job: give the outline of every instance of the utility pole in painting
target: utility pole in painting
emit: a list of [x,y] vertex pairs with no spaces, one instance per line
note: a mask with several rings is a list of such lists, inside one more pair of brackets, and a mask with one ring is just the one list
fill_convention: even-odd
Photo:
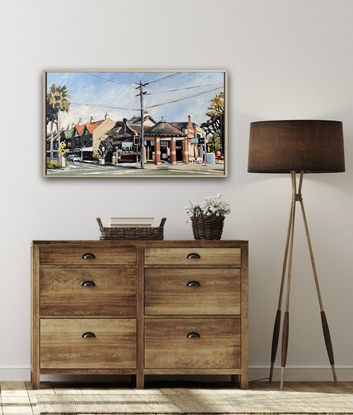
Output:
[[141,168],[144,168],[144,117],[144,107],[143,96],[148,93],[145,91],[143,91],[143,87],[144,87],[148,85],[148,83],[143,84],[142,81],[138,82],[140,83],[134,82],[139,86],[134,89],[139,89],[140,93],[135,96],[140,96],[140,100],[141,118],[141,123],[140,144],[140,152]]

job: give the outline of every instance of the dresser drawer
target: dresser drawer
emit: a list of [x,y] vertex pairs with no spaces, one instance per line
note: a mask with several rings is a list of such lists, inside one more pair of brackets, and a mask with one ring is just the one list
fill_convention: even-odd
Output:
[[101,369],[136,368],[136,321],[131,319],[40,319],[40,367],[43,369]]
[[241,313],[240,274],[241,270],[232,268],[226,269],[152,269],[145,269],[145,315],[236,315]]
[[240,319],[147,319],[145,322],[145,369],[211,369],[215,368],[222,369],[236,369],[241,367],[241,352]]
[[130,246],[108,247],[100,247],[96,245],[91,245],[87,244],[87,245],[80,247],[75,246],[71,247],[70,246],[64,247],[43,247],[40,251],[40,265],[51,264],[80,265],[119,264],[137,264],[137,256],[136,247]]
[[241,264],[241,248],[206,248],[191,247],[187,248],[145,248],[145,265],[177,265],[200,266],[236,266]]
[[124,267],[77,268],[71,267],[43,267],[40,272],[40,299],[39,303],[41,315],[57,315],[66,316],[70,315],[81,316],[136,316],[136,269]]

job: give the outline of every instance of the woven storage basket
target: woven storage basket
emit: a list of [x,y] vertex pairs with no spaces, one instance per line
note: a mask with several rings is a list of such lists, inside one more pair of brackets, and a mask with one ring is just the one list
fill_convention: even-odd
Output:
[[166,218],[162,218],[159,227],[104,227],[100,218],[96,218],[101,233],[100,240],[164,240],[164,225],[166,221]]
[[200,207],[195,207],[193,217],[191,217],[192,224],[192,228],[195,240],[205,239],[206,240],[220,240],[222,235],[224,223],[224,216],[206,216],[202,214]]

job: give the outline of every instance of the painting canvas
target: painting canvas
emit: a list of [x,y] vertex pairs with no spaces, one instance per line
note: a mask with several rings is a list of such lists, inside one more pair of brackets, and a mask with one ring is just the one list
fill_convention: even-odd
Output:
[[226,177],[228,172],[227,101],[227,84],[228,74],[226,70],[207,70],[189,71],[185,70],[127,71],[83,71],[44,71],[43,84],[44,114],[43,175],[50,178],[71,177],[112,177],[116,178],[133,177],[197,177],[201,178]]

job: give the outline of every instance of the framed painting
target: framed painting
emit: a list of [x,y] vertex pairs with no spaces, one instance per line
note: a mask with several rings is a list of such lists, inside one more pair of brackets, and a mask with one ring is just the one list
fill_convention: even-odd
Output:
[[71,177],[112,177],[116,178],[133,177],[196,177],[200,178],[227,177],[228,167],[228,90],[228,73],[224,70],[207,70],[105,71],[101,70],[89,71],[60,70],[56,71],[44,71],[43,78],[44,121],[43,166],[43,175],[50,178]]

